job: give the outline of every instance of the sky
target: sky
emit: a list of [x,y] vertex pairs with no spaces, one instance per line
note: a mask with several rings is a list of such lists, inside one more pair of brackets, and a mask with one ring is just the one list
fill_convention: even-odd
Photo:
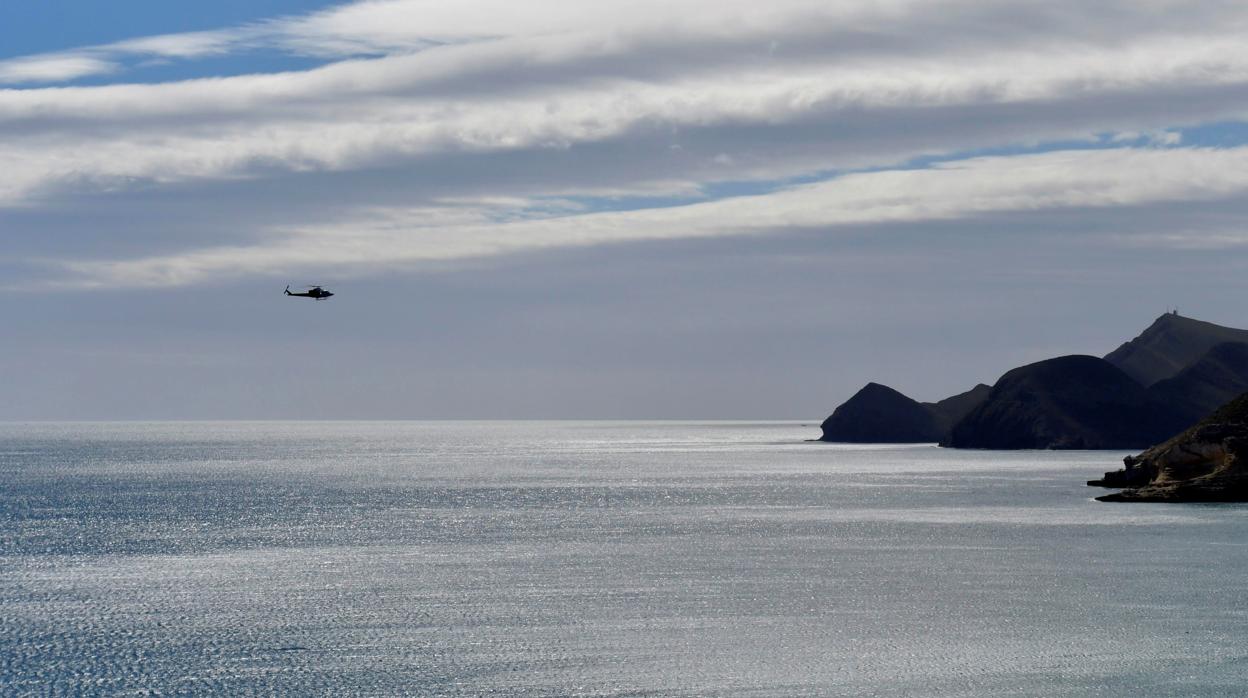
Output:
[[[1226,325],[1248,328],[1248,51],[1248,6],[1236,1],[1076,0],[688,0],[508,1],[500,0],[224,1],[214,2],[51,0],[0,5],[0,420],[541,418],[820,419],[869,380],[887,384],[920,400],[939,400],[1029,361],[1070,353],[1104,354],[1137,334],[1166,309]],[[338,295],[325,303],[283,296],[285,285],[323,284]]]

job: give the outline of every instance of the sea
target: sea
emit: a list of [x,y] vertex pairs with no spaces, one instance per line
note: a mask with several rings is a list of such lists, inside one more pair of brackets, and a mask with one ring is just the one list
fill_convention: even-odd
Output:
[[1098,503],[1085,481],[1119,465],[1124,452],[967,451],[925,446],[859,446],[810,443],[818,424],[763,422],[408,422],[0,423],[0,695],[591,696],[1244,696],[1248,689],[1248,506]]

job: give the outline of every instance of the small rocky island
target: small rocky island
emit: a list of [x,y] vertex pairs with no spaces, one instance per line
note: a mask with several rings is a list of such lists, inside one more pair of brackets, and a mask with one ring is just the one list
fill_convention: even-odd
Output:
[[1236,398],[1177,436],[1138,455],[1124,458],[1125,469],[1107,473],[1101,480],[1089,481],[1089,485],[1125,489],[1120,492],[1098,497],[1098,501],[1117,502],[1248,502],[1248,392]]

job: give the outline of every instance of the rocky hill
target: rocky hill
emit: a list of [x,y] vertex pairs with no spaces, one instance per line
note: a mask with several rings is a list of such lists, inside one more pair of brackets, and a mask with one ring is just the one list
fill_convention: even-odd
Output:
[[1103,479],[1087,483],[1096,486],[1129,489],[1097,498],[1101,501],[1201,502],[1248,501],[1248,394],[1243,394],[1179,435],[1134,457],[1124,459],[1125,469],[1105,474]]
[[1097,449],[1143,447],[1164,440],[1187,424],[1181,414],[1153,398],[1146,389],[1110,363],[1097,357],[1075,355],[1046,360],[1011,370],[1001,377],[987,398],[953,427],[946,445],[959,448],[1016,449]]
[[1175,313],[1167,313],[1158,318],[1138,336],[1103,357],[1146,387],[1175,375],[1200,358],[1216,345],[1229,342],[1248,343],[1248,330],[1230,328],[1182,316]]
[[868,384],[833,412],[821,425],[824,441],[860,443],[906,443],[937,442],[943,437],[944,428],[937,416],[930,408],[889,387],[872,382]]

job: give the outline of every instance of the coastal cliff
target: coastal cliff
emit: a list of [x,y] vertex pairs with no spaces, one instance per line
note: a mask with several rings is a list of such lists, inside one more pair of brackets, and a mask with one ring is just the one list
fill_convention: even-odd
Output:
[[1233,400],[1179,435],[1136,456],[1124,458],[1124,469],[1107,473],[1101,480],[1089,481],[1089,485],[1125,489],[1119,492],[1098,497],[1098,501],[1115,502],[1248,502],[1248,392]]

